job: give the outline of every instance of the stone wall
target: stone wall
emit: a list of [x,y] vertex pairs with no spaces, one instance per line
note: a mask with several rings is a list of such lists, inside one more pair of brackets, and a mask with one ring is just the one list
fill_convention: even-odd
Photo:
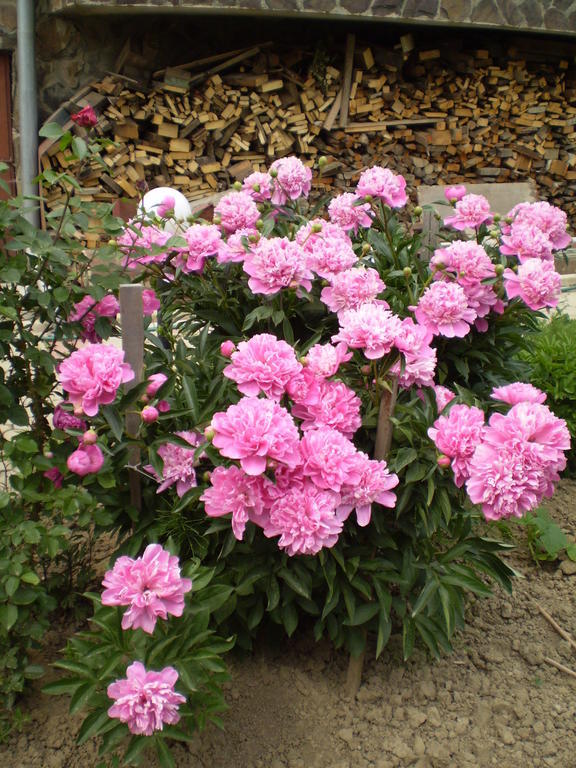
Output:
[[501,28],[547,32],[576,35],[576,0],[43,0],[43,7],[49,12],[67,11],[88,13],[117,11],[132,12],[138,11],[161,12],[192,12],[201,13],[223,11],[283,15],[303,14],[319,17],[336,16],[419,23],[494,26]]

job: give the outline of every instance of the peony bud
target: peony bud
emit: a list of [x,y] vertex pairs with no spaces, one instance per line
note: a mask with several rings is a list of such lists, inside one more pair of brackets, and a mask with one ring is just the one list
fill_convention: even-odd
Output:
[[86,445],[92,445],[97,444],[98,436],[95,430],[91,429],[85,431],[82,437],[82,443]]
[[211,425],[210,425],[205,428],[204,433],[204,437],[205,437],[207,441],[211,442],[213,439],[215,435],[215,431]]
[[156,422],[159,416],[159,410],[153,406],[145,406],[141,412],[141,416],[142,420],[146,423],[151,423]]
[[[146,389],[146,395],[150,396],[154,396],[162,386],[166,382],[168,378],[165,374],[161,373],[157,373],[149,376],[148,381],[149,383]],[[147,400],[144,402],[148,402]]]
[[451,465],[451,461],[450,457],[447,456],[443,454],[437,457],[437,464],[440,468],[445,469],[450,467]]
[[408,266],[403,269],[403,274],[406,279],[409,279],[412,275],[412,271],[410,267]]
[[322,224],[318,222],[317,222],[312,225],[311,230],[312,232],[317,233],[321,232],[323,227],[322,228]]
[[233,183],[232,188],[236,191],[241,191],[242,189],[242,184],[238,181],[237,181]]
[[505,268],[502,264],[496,264],[495,267],[495,272],[496,276],[502,276],[503,273]]
[[321,169],[327,164],[328,160],[329,159],[325,156],[320,156],[318,160],[318,165],[319,169]]
[[419,217],[422,216],[423,210],[421,206],[416,206],[413,210],[413,212],[415,217]]
[[220,351],[221,355],[229,359],[233,353],[236,349],[235,344],[231,340],[223,341],[220,347]]
[[164,400],[160,400],[157,404],[157,408],[159,412],[164,413],[169,412],[171,409],[170,403],[168,401]]

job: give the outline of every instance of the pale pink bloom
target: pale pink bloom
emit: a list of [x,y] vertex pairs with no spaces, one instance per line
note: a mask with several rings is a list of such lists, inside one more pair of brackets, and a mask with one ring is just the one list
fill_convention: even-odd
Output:
[[215,221],[219,219],[219,223],[223,230],[228,233],[233,233],[240,229],[250,228],[254,228],[260,217],[260,213],[256,204],[249,193],[242,191],[233,191],[224,195],[217,204],[214,209]]
[[257,202],[265,202],[271,200],[274,181],[268,173],[254,172],[245,178],[242,184],[242,189],[249,194]]
[[159,204],[156,209],[157,213],[160,218],[165,218],[169,216],[173,215],[176,203],[175,197],[171,195],[166,195]]
[[445,247],[436,249],[430,262],[430,266],[436,279],[440,278],[447,272],[451,273],[460,285],[477,282],[495,276],[495,267],[485,249],[480,245],[472,241],[466,241],[458,240]]
[[466,185],[455,185],[453,186],[449,186],[444,189],[444,195],[446,199],[450,202],[456,202],[462,199],[466,194]]
[[145,467],[161,482],[156,493],[160,493],[176,483],[177,496],[181,497],[192,488],[197,486],[197,481],[195,469],[198,462],[196,455],[196,449],[200,443],[200,437],[197,432],[185,431],[174,433],[193,447],[189,448],[171,442],[165,443],[158,448],[157,453],[163,461],[162,474],[160,478],[152,466]]
[[[331,311],[337,313],[350,309],[358,309],[361,305],[375,302],[377,297],[386,287],[375,268],[355,267],[331,275],[330,279],[331,285],[322,289],[321,300]],[[381,301],[382,307],[387,308],[387,304]]]
[[311,288],[313,275],[307,265],[306,255],[297,242],[291,241],[286,238],[273,237],[268,239],[263,237],[246,255],[243,266],[245,271],[249,276],[248,285],[253,293],[258,294],[271,295],[283,289],[304,287],[308,292]]
[[60,471],[57,467],[52,467],[51,469],[47,470],[42,475],[53,483],[54,488],[58,489],[62,487],[64,477]]
[[145,224],[137,220],[132,220],[127,223],[125,231],[117,240],[118,245],[125,256],[124,266],[132,268],[139,264],[157,263],[162,264],[167,260],[169,248],[167,244],[171,237],[170,233],[150,224]]
[[352,230],[356,234],[359,227],[367,228],[371,226],[372,222],[372,211],[369,203],[362,202],[361,198],[357,195],[353,193],[343,193],[333,198],[329,204],[328,209],[330,220],[346,231]]
[[345,344],[341,343],[335,346],[328,343],[326,344],[316,344],[311,347],[306,356],[306,364],[313,373],[323,378],[327,378],[336,374],[341,364],[348,361],[352,358],[352,353],[348,352]]
[[141,416],[142,420],[146,423],[153,423],[157,421],[159,417],[159,412],[157,408],[153,406],[145,406],[141,412]]
[[150,289],[144,289],[142,293],[142,297],[143,311],[144,316],[151,316],[152,314],[160,309],[161,304],[154,290]]
[[308,480],[302,487],[292,488],[278,498],[271,506],[268,518],[263,526],[265,535],[269,538],[279,535],[278,547],[286,550],[288,555],[315,555],[324,547],[331,547],[335,544],[342,529],[345,517],[337,511],[339,496],[329,491],[320,489]]
[[313,219],[297,231],[295,240],[302,246],[307,258],[308,267],[320,276],[330,280],[336,274],[350,268],[359,261],[353,249],[350,237],[340,226],[322,219]]
[[440,416],[428,430],[428,435],[434,442],[439,452],[451,458],[455,484],[460,488],[469,477],[469,464],[476,448],[482,441],[485,430],[484,422],[485,418],[483,411],[478,408],[455,404],[446,416]]
[[173,667],[166,667],[159,671],[147,671],[141,662],[136,661],[127,668],[127,677],[110,684],[107,689],[107,696],[116,701],[108,710],[109,717],[118,719],[127,725],[133,735],[151,736],[155,731],[162,731],[164,724],[173,725],[179,722],[180,718],[178,707],[187,700],[184,696],[174,691],[174,687],[178,679],[178,673]]
[[361,473],[359,481],[354,485],[341,487],[341,502],[340,511],[348,514],[355,508],[358,526],[364,527],[368,525],[371,518],[372,504],[375,502],[390,509],[396,505],[396,495],[390,490],[398,485],[400,479],[394,474],[390,474],[385,461],[379,461],[371,460],[365,453],[359,453]]
[[68,392],[70,401],[88,416],[93,416],[97,414],[100,405],[105,405],[113,402],[120,386],[134,378],[134,373],[130,366],[124,362],[124,352],[113,345],[99,344],[90,344],[75,351],[65,360],[60,364],[57,375],[63,389]]
[[306,405],[313,405],[317,403],[320,397],[322,378],[307,366],[301,372],[289,381],[286,386],[286,390],[290,398],[296,403]]
[[530,383],[516,382],[510,384],[492,389],[491,398],[497,400],[513,405],[521,402],[544,403],[547,397],[546,393],[543,392]]
[[557,306],[561,291],[561,276],[555,269],[553,262],[543,261],[539,259],[529,259],[518,266],[517,274],[511,269],[506,269],[503,274],[505,288],[508,298],[512,299],[517,297],[521,298],[530,309],[537,310]]
[[161,373],[157,373],[149,376],[147,380],[149,383],[145,390],[147,395],[152,397],[156,395],[159,390],[167,380],[168,378],[165,374]]
[[222,342],[220,346],[220,351],[221,355],[227,358],[231,358],[232,354],[236,349],[236,345],[231,340],[227,340]]
[[501,315],[504,310],[504,304],[495,291],[492,285],[484,283],[479,282],[475,283],[462,284],[469,307],[475,311],[477,315],[475,322],[475,327],[482,332],[487,330],[488,324],[484,319],[491,310]]
[[429,346],[434,334],[425,326],[415,324],[411,318],[406,318],[401,322],[401,327],[394,341],[394,345],[403,354],[403,361],[398,361],[392,366],[391,371],[398,379],[401,386],[407,388],[414,385],[423,386],[433,386],[434,375],[436,370],[437,354],[435,349]]
[[205,263],[208,258],[213,257],[218,253],[221,241],[221,234],[218,226],[207,224],[193,224],[184,231],[182,235],[188,245],[184,248],[179,248],[173,260],[174,266],[186,274],[197,272],[202,272]]
[[469,306],[464,289],[459,284],[440,281],[432,283],[424,292],[420,298],[417,306],[412,308],[418,323],[428,328],[435,335],[442,335],[450,338],[457,337],[464,337],[470,330],[470,325],[476,318],[477,314],[475,310]]
[[521,263],[533,258],[549,261],[553,260],[553,243],[548,234],[540,230],[535,223],[521,219],[512,223],[507,234],[502,235],[501,253],[508,256],[516,256]]
[[231,363],[224,368],[223,375],[236,382],[238,390],[244,395],[255,396],[261,393],[274,400],[279,401],[285,393],[287,383],[302,370],[302,365],[298,362],[293,348],[283,340],[278,340],[273,334],[256,334],[247,341],[239,342],[237,350],[231,354]]
[[277,462],[293,467],[300,463],[298,430],[290,414],[273,400],[245,397],[236,404],[229,407],[227,411],[214,414],[211,425],[214,434],[212,442],[222,455],[240,461],[243,470],[249,475],[254,476],[262,474],[265,470],[269,461]]
[[354,391],[340,381],[328,381],[323,379],[320,385],[318,401],[313,404],[295,404],[292,409],[292,416],[302,420],[301,429],[304,431],[326,426],[337,430],[350,439],[360,427],[362,423],[360,412],[361,406],[361,401]]
[[272,202],[276,205],[284,205],[288,199],[293,200],[303,197],[307,197],[311,189],[312,173],[311,169],[303,164],[301,160],[292,156],[279,159],[273,162],[269,170],[271,176],[273,176],[273,185]]
[[92,343],[97,343],[102,340],[95,328],[95,322],[98,317],[105,317],[114,318],[120,312],[120,306],[118,301],[113,295],[109,294],[99,301],[97,301],[89,295],[85,296],[81,301],[74,304],[73,309],[68,319],[71,322],[80,322],[82,326],[82,331],[81,338]]
[[454,212],[449,216],[444,219],[444,225],[448,226],[460,231],[471,228],[475,229],[486,223],[490,223],[493,218],[490,208],[490,203],[484,196],[473,194],[466,194],[456,203]]
[[380,166],[375,166],[362,172],[359,179],[356,189],[356,194],[360,197],[370,196],[374,198],[381,199],[388,205],[393,208],[401,208],[407,203],[406,186],[406,181],[404,177]]
[[243,262],[249,249],[253,247],[254,242],[258,242],[260,235],[256,229],[248,228],[242,228],[228,236],[226,240],[221,240],[218,250],[217,259],[218,263],[228,263],[232,262],[237,263]]
[[305,432],[300,447],[303,465],[303,472],[320,488],[336,492],[340,492],[343,486],[356,485],[362,476],[362,463],[359,459],[359,455],[353,443],[338,431],[327,426]]
[[564,249],[570,244],[571,238],[566,231],[567,223],[567,216],[561,209],[544,201],[533,203],[522,203],[516,206],[508,213],[508,217],[513,219],[512,225],[503,224],[502,230],[505,235],[513,229],[514,225],[526,222],[536,227],[549,238],[554,250]]
[[440,385],[432,385],[433,387],[436,399],[436,402],[438,413],[441,413],[444,409],[455,397],[455,395],[452,391],[445,387]]
[[118,606],[129,606],[122,619],[122,629],[139,628],[152,635],[158,618],[166,620],[169,614],[180,618],[184,609],[184,594],[192,590],[192,580],[181,577],[178,557],[172,555],[158,544],[149,544],[140,558],[134,559],[124,555],[117,559],[112,569],[106,572],[102,583],[105,588],[101,598],[103,605]]
[[555,469],[562,469],[565,462],[563,453],[570,448],[570,434],[564,420],[556,417],[546,405],[535,402],[523,401],[514,405],[505,416],[496,412],[490,419],[490,430],[484,440],[496,444],[517,438],[537,446],[539,455],[543,464],[553,464]]
[[367,359],[378,359],[390,352],[401,328],[401,319],[379,304],[365,304],[356,309],[343,311],[339,316],[340,332],[332,337],[332,342],[344,342],[348,347],[361,349]]
[[78,449],[68,456],[67,462],[67,466],[70,471],[82,477],[90,474],[94,474],[100,471],[104,463],[104,457],[99,445],[81,444]]
[[63,408],[61,404],[58,404],[55,408],[53,414],[53,426],[58,429],[65,430],[73,430],[82,431],[86,430],[86,422]]
[[247,522],[251,520],[260,524],[266,511],[267,489],[273,484],[263,474],[253,478],[236,466],[226,467],[218,466],[210,475],[211,486],[206,489],[199,499],[204,502],[206,514],[210,517],[218,517],[228,514],[232,514],[232,530],[236,539],[242,540]]

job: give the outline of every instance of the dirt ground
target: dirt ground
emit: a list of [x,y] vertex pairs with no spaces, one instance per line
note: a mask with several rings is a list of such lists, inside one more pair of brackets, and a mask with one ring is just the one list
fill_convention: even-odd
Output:
[[[399,638],[394,638],[380,660],[367,662],[363,684],[355,701],[345,700],[343,689],[347,660],[343,654],[333,654],[327,645],[310,645],[302,640],[273,649],[260,649],[249,659],[231,658],[231,681],[226,688],[230,710],[224,716],[226,732],[211,728],[199,735],[196,744],[174,748],[178,768],[486,768],[576,768],[576,680],[545,661],[546,656],[576,670],[576,654],[536,609],[536,601],[576,638],[576,564],[569,561],[538,568],[522,546],[510,555],[510,563],[522,573],[512,598],[501,592],[471,605],[467,629],[456,639],[454,655],[435,662],[418,652],[405,666],[401,662]],[[0,748],[0,768],[96,768],[96,745],[74,746],[74,736],[80,720],[67,717],[67,699],[31,695],[24,704],[30,718],[22,732]],[[564,480],[548,509],[569,535],[576,537],[576,482]],[[156,766],[153,757],[144,766]]]

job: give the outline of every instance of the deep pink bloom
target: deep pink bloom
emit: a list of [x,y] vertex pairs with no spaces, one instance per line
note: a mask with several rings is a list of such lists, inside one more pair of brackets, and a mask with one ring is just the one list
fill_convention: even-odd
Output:
[[469,306],[464,289],[459,284],[440,281],[432,283],[424,292],[420,298],[417,306],[413,309],[417,322],[427,328],[435,335],[442,335],[450,338],[457,337],[464,337],[470,330],[470,325],[476,318],[477,314],[475,310]]
[[159,416],[159,412],[157,408],[153,406],[148,405],[143,408],[141,412],[141,417],[143,422],[148,423],[153,423],[157,421]]
[[449,403],[455,398],[455,394],[452,391],[445,387],[440,385],[433,385],[438,413],[442,412],[448,403]]
[[317,403],[320,397],[322,378],[307,366],[301,372],[289,381],[286,386],[286,390],[290,398],[296,403],[306,405],[313,405]]
[[242,540],[246,525],[249,520],[261,524],[266,510],[267,490],[272,484],[263,474],[256,477],[247,475],[243,470],[236,466],[226,467],[219,466],[214,469],[210,476],[211,486],[206,489],[199,499],[204,502],[206,514],[210,517],[218,517],[228,514],[232,514],[232,531],[237,540]]
[[98,124],[98,118],[94,109],[91,105],[87,105],[78,112],[70,115],[70,119],[77,125],[81,127],[92,127]]
[[57,467],[52,467],[51,469],[47,470],[42,475],[53,483],[54,488],[58,489],[62,487],[64,477],[60,471]]
[[53,414],[53,426],[58,429],[65,430],[85,431],[87,427],[86,422],[73,414],[65,410],[59,403],[55,408]]
[[273,178],[273,185],[272,202],[276,205],[284,205],[288,199],[293,200],[303,197],[307,197],[311,189],[312,173],[311,169],[303,164],[301,160],[292,156],[279,159],[273,162],[269,170],[270,174]]
[[406,181],[404,177],[380,166],[375,166],[362,172],[359,179],[356,189],[356,194],[360,197],[370,196],[374,198],[381,199],[388,205],[393,208],[401,208],[407,203],[406,186]]
[[287,383],[302,370],[302,366],[298,361],[292,347],[283,340],[279,340],[271,334],[257,334],[247,341],[239,342],[237,350],[231,354],[231,363],[224,368],[223,375],[236,382],[238,389],[243,395],[256,396],[261,393],[274,400],[279,401],[285,392]]
[[155,312],[160,309],[161,304],[154,290],[150,289],[144,289],[142,293],[142,297],[143,311],[144,316],[151,316]]
[[360,427],[362,422],[360,413],[361,401],[354,391],[340,381],[333,381],[321,380],[318,400],[312,405],[295,404],[292,409],[292,416],[302,420],[301,429],[304,431],[326,426],[337,430],[350,439]]
[[218,253],[221,241],[221,234],[218,226],[206,224],[194,224],[185,230],[183,235],[188,247],[179,249],[173,260],[174,266],[180,269],[184,274],[191,274],[197,272],[202,272],[206,260]]
[[172,195],[166,195],[159,204],[156,209],[157,213],[160,218],[165,218],[174,214],[176,203],[175,197]]
[[343,486],[354,486],[361,480],[363,469],[362,462],[356,449],[352,442],[336,430],[328,427],[321,427],[306,431],[302,439],[300,448],[303,462],[303,471],[319,488],[336,492],[340,492]]
[[160,400],[157,404],[157,409],[158,407],[159,412],[164,413],[168,412],[172,409],[168,401],[164,400]]
[[295,288],[302,287],[309,291],[311,288],[313,275],[307,265],[306,254],[297,242],[291,241],[286,238],[273,237],[268,239],[263,237],[246,255],[243,266],[245,271],[249,276],[248,285],[253,293],[258,294],[270,295],[286,288]]
[[353,249],[350,237],[340,226],[322,219],[313,219],[304,226],[300,228],[296,234],[296,242],[300,244],[306,255],[308,268],[321,277],[331,280],[335,274],[351,267],[359,261]]
[[167,260],[170,249],[167,245],[172,235],[168,231],[164,231],[152,224],[145,224],[138,220],[132,220],[127,223],[125,231],[117,240],[118,245],[125,256],[124,267],[133,268],[140,264],[156,263],[162,264]]
[[220,347],[220,351],[221,355],[227,358],[231,358],[232,354],[236,349],[236,345],[230,339],[221,343]]
[[82,326],[82,339],[94,343],[101,341],[101,338],[95,330],[95,322],[98,317],[105,317],[114,318],[120,312],[120,305],[116,298],[112,294],[105,296],[102,300],[97,301],[89,295],[85,296],[81,301],[74,304],[73,310],[68,318],[70,322],[80,322]]
[[521,402],[544,403],[547,397],[545,393],[531,384],[520,382],[515,382],[510,384],[492,389],[491,398],[497,400],[513,405]]
[[425,326],[418,325],[410,318],[406,318],[401,322],[401,327],[394,341],[394,345],[403,354],[403,361],[398,361],[392,366],[391,371],[398,379],[401,386],[407,388],[414,385],[423,386],[432,386],[435,374],[437,357],[436,350],[430,346],[432,335],[431,331]]
[[509,299],[520,297],[529,308],[536,310],[557,306],[561,290],[561,276],[555,269],[553,262],[545,261],[535,258],[531,258],[518,266],[517,274],[511,269],[506,269],[503,274],[505,289]]
[[[320,300],[332,311],[337,313],[350,309],[358,309],[361,305],[375,302],[377,297],[386,287],[375,269],[361,266],[344,270],[329,277],[331,285],[322,289]],[[385,309],[388,305],[383,302],[380,302]]]
[[180,716],[178,712],[179,705],[186,701],[184,696],[174,691],[174,687],[178,679],[178,672],[173,667],[166,667],[159,671],[147,671],[141,662],[136,661],[127,668],[127,677],[110,684],[107,689],[107,696],[116,701],[108,710],[109,717],[118,719],[127,725],[131,733],[135,735],[151,736],[155,731],[163,730],[164,724],[173,725],[179,722]]
[[309,369],[315,374],[323,378],[327,378],[336,374],[341,364],[348,361],[352,358],[352,353],[347,351],[346,344],[340,343],[336,345],[328,344],[316,344],[311,347],[306,356],[306,363]]
[[327,490],[321,490],[309,480],[300,487],[292,488],[280,496],[272,505],[264,525],[264,534],[268,537],[280,536],[278,547],[286,550],[289,555],[315,555],[324,547],[331,547],[335,544],[342,529],[345,516],[337,511],[340,496]]
[[460,231],[467,229],[475,229],[486,223],[490,223],[493,218],[490,207],[489,201],[482,195],[470,194],[466,194],[456,203],[454,212],[449,216],[444,219],[444,225],[448,226]]
[[332,337],[332,342],[344,342],[348,347],[361,349],[367,359],[377,359],[382,357],[390,351],[401,328],[401,320],[389,310],[378,304],[365,304],[356,309],[343,311],[339,316],[340,332]]
[[70,471],[82,477],[91,474],[99,472],[104,463],[104,457],[99,445],[81,444],[77,450],[70,454],[67,460],[67,466]]
[[570,448],[570,435],[564,420],[556,417],[546,404],[524,401],[514,405],[505,416],[498,413],[493,414],[490,420],[490,431],[485,437],[485,441],[497,444],[516,438],[524,440],[538,446],[541,459],[544,463],[564,464],[563,452]]
[[456,202],[462,199],[466,194],[466,186],[462,185],[455,185],[453,186],[449,186],[444,189],[444,195],[446,199],[450,202]]
[[341,502],[340,511],[348,514],[355,508],[358,526],[364,527],[370,523],[372,503],[376,502],[388,508],[393,508],[396,503],[396,495],[390,490],[398,485],[399,481],[398,476],[389,472],[386,462],[372,460],[365,454],[359,453],[361,472],[360,478],[356,484],[351,486],[344,485],[341,490]]
[[124,352],[115,346],[103,344],[90,344],[76,351],[60,364],[57,374],[62,388],[68,392],[70,401],[76,406],[81,407],[86,415],[93,416],[97,414],[100,405],[108,404],[114,401],[119,387],[134,378],[134,373],[130,366],[124,362]]
[[242,228],[229,235],[226,240],[221,240],[218,250],[217,259],[218,263],[239,263],[244,261],[247,253],[260,238],[258,231],[252,228]]
[[254,172],[245,178],[242,184],[242,189],[249,194],[257,202],[263,202],[271,200],[274,181],[268,173]]
[[159,390],[167,380],[168,378],[165,374],[161,373],[157,373],[149,376],[147,380],[149,382],[146,388],[146,394],[151,397],[156,395]]
[[352,230],[355,234],[359,227],[367,228],[371,226],[372,222],[372,212],[370,204],[363,202],[355,193],[343,193],[333,198],[328,207],[329,216],[331,221],[339,226],[346,231]]
[[495,267],[485,249],[473,241],[458,240],[445,247],[436,249],[430,262],[430,267],[434,271],[436,280],[447,271],[461,285],[477,282],[495,276]]
[[460,488],[469,477],[469,464],[476,448],[482,440],[485,430],[484,423],[485,417],[483,411],[478,408],[455,404],[446,416],[441,416],[434,422],[434,426],[428,429],[428,435],[434,442],[439,452],[451,458],[455,484]]
[[215,217],[218,217],[220,225],[225,232],[232,233],[238,230],[248,228],[254,228],[260,217],[260,213],[256,204],[249,193],[244,191],[232,191],[223,196],[215,207],[214,212]]
[[195,455],[195,449],[200,445],[200,436],[197,432],[185,431],[181,431],[174,433],[193,447],[187,448],[178,444],[169,442],[162,445],[158,448],[157,452],[163,462],[162,476],[158,478],[157,474],[151,466],[145,467],[161,482],[157,490],[159,494],[175,483],[178,496],[182,497],[186,492],[197,485],[195,468],[198,462]]
[[181,577],[178,557],[172,555],[158,544],[149,544],[140,558],[134,559],[124,555],[117,559],[112,569],[106,572],[102,583],[105,588],[101,599],[103,605],[120,606],[129,606],[122,619],[122,630],[142,628],[147,634],[152,634],[158,618],[167,619],[169,614],[178,617],[182,615],[184,608],[184,594],[192,590],[192,580]]
[[262,474],[265,470],[269,461],[277,462],[293,467],[300,463],[298,430],[289,413],[274,401],[252,397],[244,397],[235,405],[230,406],[227,411],[214,414],[211,425],[214,434],[213,443],[223,456],[239,460],[243,470],[249,475],[254,476]]

